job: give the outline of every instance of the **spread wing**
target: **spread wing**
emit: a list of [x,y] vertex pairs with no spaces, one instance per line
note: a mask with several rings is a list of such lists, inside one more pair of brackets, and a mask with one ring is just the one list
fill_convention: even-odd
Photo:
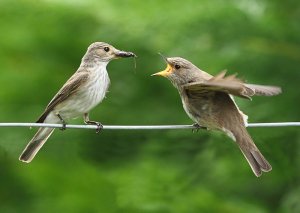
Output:
[[37,122],[38,123],[42,123],[50,112],[60,103],[61,103],[76,92],[80,86],[81,86],[86,82],[88,78],[88,74],[85,72],[78,72],[70,78],[59,91],[50,102],[46,108],[44,112],[40,117]]
[[280,94],[282,91],[280,87],[272,86],[257,85],[253,84],[245,84],[245,86],[251,89],[255,92],[255,95],[266,96],[271,96]]
[[195,95],[198,93],[202,93],[202,91],[213,91],[224,92],[236,96],[244,98],[251,100],[251,96],[258,95],[269,96],[276,95],[281,93],[281,88],[273,86],[267,86],[250,84],[246,84],[241,80],[236,77],[236,75],[230,75],[225,77],[226,71],[222,71],[222,72],[208,80],[203,82],[195,82],[183,85],[183,87],[191,93]]

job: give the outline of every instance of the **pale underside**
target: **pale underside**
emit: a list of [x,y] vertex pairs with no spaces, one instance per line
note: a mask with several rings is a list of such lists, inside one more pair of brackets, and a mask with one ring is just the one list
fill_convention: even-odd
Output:
[[[97,68],[99,69],[90,70],[79,75],[81,80],[76,79],[76,72],[58,93],[51,101],[47,107],[45,113],[46,113],[44,123],[60,123],[61,121],[57,115],[59,114],[63,120],[68,120],[73,119],[83,115],[85,113],[87,113],[104,99],[110,83],[110,80],[105,66],[101,66]],[[71,86],[67,83],[70,82]],[[66,92],[64,89],[67,87]],[[76,80],[72,80],[73,77]]]

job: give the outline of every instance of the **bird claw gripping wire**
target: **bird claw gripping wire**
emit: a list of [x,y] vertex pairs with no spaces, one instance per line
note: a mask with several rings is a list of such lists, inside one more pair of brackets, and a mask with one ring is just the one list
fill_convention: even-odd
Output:
[[96,131],[97,135],[103,128],[103,125],[99,122],[96,122],[97,127]]
[[96,131],[97,135],[103,128],[103,126],[100,122],[92,121],[87,121],[86,124],[96,125],[97,126]]
[[58,117],[62,123],[62,127],[58,129],[60,129],[62,131],[66,130],[66,123],[64,119],[62,118],[60,114],[57,114]]
[[194,123],[193,126],[194,128],[192,130],[193,133],[196,132],[200,131],[198,130],[201,129],[205,129],[205,130],[208,128],[200,126],[198,123]]
[[66,123],[64,123],[66,122],[62,123],[62,127],[60,128],[58,129],[62,131],[66,130]]

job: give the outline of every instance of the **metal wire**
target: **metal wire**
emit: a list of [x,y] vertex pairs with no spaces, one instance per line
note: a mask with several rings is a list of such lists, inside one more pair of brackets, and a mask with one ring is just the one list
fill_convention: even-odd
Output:
[[[151,130],[182,129],[196,129],[196,127],[192,125],[105,125],[104,124],[103,129],[112,130]],[[64,125],[60,124],[38,123],[0,123],[0,128],[3,127],[45,127],[58,128],[62,128],[63,126]],[[285,127],[296,126],[300,126],[300,122],[277,122],[275,123],[250,123],[246,126],[249,127]],[[97,129],[97,125],[66,125],[65,128],[78,129]]]

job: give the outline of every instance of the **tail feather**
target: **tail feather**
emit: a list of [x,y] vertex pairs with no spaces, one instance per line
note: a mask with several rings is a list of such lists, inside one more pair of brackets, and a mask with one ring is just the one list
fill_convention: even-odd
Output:
[[248,162],[252,170],[257,177],[261,176],[262,172],[268,172],[272,170],[272,168],[268,161],[265,158],[261,153],[254,143],[244,126],[243,126],[237,131],[233,132],[240,149]]
[[30,163],[33,159],[37,153],[41,148],[47,140],[50,137],[54,130],[53,128],[41,127],[37,132],[32,139],[28,144],[22,153],[19,158],[19,160],[23,162]]
[[247,161],[255,175],[258,177],[261,176],[262,172],[260,168],[260,166],[256,160],[251,153],[252,152],[250,152],[246,150],[242,150],[244,149],[240,148]]
[[264,172],[268,172],[272,170],[272,167],[260,152],[257,148],[257,150],[252,150],[248,148],[243,147],[243,149],[240,145],[240,148],[242,152],[250,166],[255,175],[258,177],[262,175],[262,171]]
[[270,164],[269,163],[260,152],[259,150],[255,151],[251,151],[252,156],[254,157],[256,161],[259,165],[262,171],[267,172],[272,170],[272,168]]

